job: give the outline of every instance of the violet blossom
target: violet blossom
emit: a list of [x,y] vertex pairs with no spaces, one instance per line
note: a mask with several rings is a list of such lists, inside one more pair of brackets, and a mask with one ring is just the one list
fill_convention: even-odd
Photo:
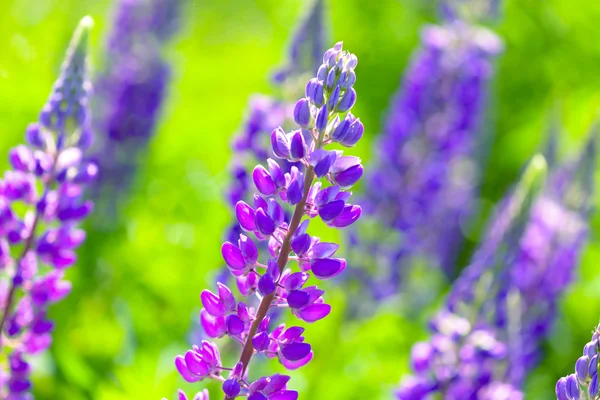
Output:
[[85,153],[92,144],[91,118],[89,107],[90,84],[87,71],[87,38],[93,20],[86,16],[80,23],[71,41],[58,78],[55,82],[47,103],[42,109],[38,121],[29,125],[26,131],[27,145],[20,145],[10,150],[9,159],[12,167],[0,182],[0,308],[2,312],[0,323],[0,348],[7,356],[7,363],[0,364],[0,372],[5,379],[0,380],[0,397],[4,399],[28,399],[31,386],[29,356],[42,352],[51,346],[53,323],[47,316],[49,306],[59,301],[69,294],[72,285],[64,279],[65,270],[76,262],[75,249],[85,240],[85,232],[76,225],[92,211],[92,202],[83,198],[84,189],[97,175],[97,166],[86,159]]
[[365,194],[362,200],[367,217],[352,230],[350,237],[354,250],[350,257],[352,269],[369,288],[374,298],[381,299],[398,293],[406,276],[419,260],[424,260],[428,270],[441,270],[451,278],[455,272],[455,262],[462,240],[462,227],[473,210],[479,176],[477,153],[485,132],[482,128],[489,82],[493,74],[493,59],[502,50],[502,42],[494,33],[486,29],[456,21],[441,26],[431,25],[424,28],[421,37],[421,48],[417,51],[403,80],[402,86],[392,103],[383,133],[377,145],[375,165],[367,177]]
[[[359,157],[345,155],[339,150],[326,150],[333,142],[345,147],[353,147],[362,137],[364,126],[350,111],[356,100],[355,79],[356,56],[343,50],[341,41],[326,51],[316,76],[307,83],[305,96],[296,103],[294,114],[298,129],[287,132],[280,127],[272,131],[270,138],[273,153],[277,159],[299,163],[286,173],[275,159],[268,159],[267,166],[257,165],[251,175],[257,189],[251,204],[239,200],[235,207],[235,214],[243,231],[237,240],[224,242],[221,251],[229,270],[237,279],[238,288],[243,296],[255,296],[260,302],[256,309],[238,300],[229,287],[219,281],[216,292],[205,290],[200,296],[203,307],[200,317],[205,333],[212,338],[228,337],[242,346],[239,362],[229,369],[222,364],[218,346],[214,342],[203,341],[175,359],[176,368],[186,381],[195,382],[208,378],[221,381],[226,400],[246,395],[249,400],[294,400],[299,394],[287,388],[289,376],[277,374],[252,379],[248,378],[248,368],[253,357],[258,354],[277,359],[287,369],[294,370],[308,363],[314,356],[311,345],[305,341],[303,326],[279,324],[271,327],[269,312],[275,308],[289,308],[292,314],[304,323],[313,323],[327,316],[332,310],[324,298],[325,292],[312,282],[311,275],[320,280],[329,279],[341,273],[346,267],[346,260],[335,256],[340,245],[321,241],[308,232],[310,220],[318,216],[330,228],[348,227],[360,217],[361,207],[347,203],[351,195],[350,188],[362,177],[363,169]],[[267,243],[267,249],[260,250],[255,241]],[[295,272],[289,262],[297,265]]]

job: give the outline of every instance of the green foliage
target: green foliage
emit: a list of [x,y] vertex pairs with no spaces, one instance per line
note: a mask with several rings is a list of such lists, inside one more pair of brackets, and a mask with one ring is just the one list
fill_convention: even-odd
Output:
[[[267,75],[282,62],[285,45],[302,10],[304,0],[195,0],[186,2],[185,27],[168,54],[175,67],[175,81],[156,136],[142,162],[129,202],[120,206],[120,224],[112,231],[96,229],[93,218],[88,225],[89,235],[77,266],[68,273],[74,287],[73,295],[50,311],[57,324],[52,354],[39,358],[35,383],[37,399],[156,399],[164,395],[172,398],[178,385],[192,393],[191,385],[183,385],[173,367],[173,357],[188,346],[187,336],[199,309],[199,292],[213,283],[214,273],[223,265],[220,256],[221,233],[231,217],[221,194],[228,180],[229,140],[241,123],[249,96],[256,92],[270,93]],[[495,134],[489,141],[489,156],[481,198],[484,221],[490,208],[518,176],[520,167],[542,144],[548,112],[559,100],[567,129],[561,133],[559,150],[563,157],[580,147],[600,104],[600,49],[596,37],[600,6],[596,0],[580,0],[574,8],[572,0],[509,0],[497,28],[507,47],[499,62],[490,125]],[[388,308],[361,322],[344,322],[346,295],[343,288],[329,284],[333,315],[308,329],[307,340],[314,344],[315,360],[302,370],[293,373],[293,384],[305,399],[385,399],[408,368],[409,349],[414,342],[425,337],[426,315],[407,320]],[[27,123],[36,119],[56,74],[69,37],[80,16],[90,14],[96,21],[91,43],[97,66],[102,58],[103,38],[110,24],[109,1],[53,0],[9,0],[1,5],[0,35],[5,41],[0,57],[0,155],[21,141]],[[333,38],[359,56],[356,113],[365,124],[367,138],[356,150],[368,161],[371,141],[379,131],[389,100],[418,41],[419,26],[435,19],[433,5],[415,0],[329,0],[329,15],[333,25]],[[597,272],[599,219],[594,217],[590,244],[582,261],[580,277],[565,298],[554,334],[546,345],[546,358],[529,380],[527,398],[551,398],[557,378],[568,373],[600,315],[600,276]],[[8,165],[5,157],[0,159],[0,167]],[[478,241],[475,234],[468,248]],[[273,362],[268,368],[282,369]],[[323,228],[324,237],[332,234]]]

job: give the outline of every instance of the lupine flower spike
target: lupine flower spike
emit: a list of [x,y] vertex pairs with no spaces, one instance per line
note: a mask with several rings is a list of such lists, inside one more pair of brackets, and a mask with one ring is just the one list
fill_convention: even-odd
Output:
[[586,399],[591,400],[600,400],[600,395],[598,373],[600,361],[600,324],[594,330],[591,340],[584,346],[582,356],[575,362],[575,373],[559,379],[556,385],[556,395],[558,400],[582,400]]
[[[488,286],[493,280],[495,271],[509,255],[509,249],[502,245],[521,233],[534,198],[544,179],[546,165],[542,156],[536,156],[531,161],[518,184],[497,209],[486,235],[472,262],[460,276],[458,282],[469,282],[476,293],[465,297],[467,306],[440,311],[430,324],[432,336],[429,341],[417,343],[412,349],[411,360],[414,375],[403,379],[396,395],[399,400],[421,399],[436,393],[447,399],[484,398],[482,393],[493,391],[495,387],[513,392],[516,397],[509,397],[516,400],[523,399],[516,388],[505,385],[494,373],[497,363],[506,358],[506,344],[499,340],[491,324],[484,320],[472,320],[479,315],[481,299],[476,296],[488,295]],[[453,304],[452,291],[448,303]]]
[[[281,324],[271,327],[269,313],[273,308],[288,308],[297,319],[306,323],[314,323],[331,313],[331,306],[325,302],[323,290],[309,282],[311,275],[322,280],[334,277],[345,269],[346,261],[335,256],[340,245],[321,241],[309,233],[309,221],[317,216],[330,227],[343,228],[355,222],[361,214],[361,207],[347,203],[352,193],[348,190],[361,178],[363,169],[359,158],[344,154],[339,150],[327,150],[333,142],[346,147],[353,147],[363,135],[363,125],[350,111],[356,100],[356,93],[353,88],[357,56],[342,50],[341,41],[326,52],[316,78],[311,79],[306,86],[306,96],[297,102],[295,117],[298,129],[288,132],[280,128],[273,130],[271,138],[272,151],[279,160],[299,162],[285,174],[276,160],[269,159],[266,167],[258,164],[252,175],[257,191],[252,205],[241,201],[236,204],[235,212],[243,232],[237,240],[225,242],[222,247],[222,255],[231,273],[238,278],[238,286],[243,296],[254,295],[261,301],[255,309],[236,299],[231,289],[219,282],[215,293],[205,289],[200,296],[202,304],[201,321],[207,335],[213,338],[227,336],[241,345],[241,354],[236,365],[228,369],[222,365],[219,349],[215,343],[204,341],[176,359],[175,364],[182,377],[190,383],[209,378],[221,381],[226,400],[246,395],[249,400],[292,400],[298,398],[298,393],[287,388],[289,376],[277,374],[250,380],[248,376],[251,360],[258,354],[277,359],[288,370],[298,369],[314,358],[312,348],[303,335],[305,327]],[[255,241],[267,242],[269,250],[260,253]],[[291,218],[287,217],[284,209],[292,205]]]
[[100,217],[93,223],[105,225],[113,224],[116,205],[130,184],[141,154],[146,148],[155,130],[171,76],[171,69],[163,54],[163,49],[175,32],[179,24],[179,16],[182,0],[120,0],[116,2],[113,26],[107,41],[105,65],[101,73],[95,80],[94,127],[99,139],[95,150],[95,157],[100,166],[99,183],[95,190]]
[[[462,241],[462,228],[473,210],[479,172],[477,155],[485,132],[482,128],[489,82],[493,74],[493,59],[502,50],[502,42],[494,33],[486,29],[457,21],[440,26],[430,25],[421,32],[421,47],[414,57],[398,94],[393,101],[382,136],[376,148],[377,159],[371,173],[367,174],[365,195],[361,202],[364,206],[366,218],[349,232],[353,250],[349,257],[352,271],[359,275],[362,289],[367,289],[375,299],[380,300],[399,293],[407,285],[401,286],[415,265],[424,264],[428,271],[442,271],[448,276],[453,277],[456,257]],[[407,297],[405,304],[416,304],[416,295]]]
[[68,295],[71,286],[64,278],[65,270],[76,262],[76,255],[74,251],[85,239],[85,233],[76,225],[92,211],[92,203],[82,199],[83,190],[97,175],[97,167],[86,159],[85,153],[93,142],[90,124],[89,99],[91,87],[87,74],[87,39],[92,20],[86,16],[80,23],[69,46],[59,77],[54,84],[48,101],[40,113],[38,122],[32,123],[26,129],[26,145],[19,145],[11,150],[8,156],[13,169],[6,172],[0,183],[0,278],[0,350],[9,356],[7,362],[0,364],[0,373],[7,379],[0,379],[0,397],[4,399],[25,399],[31,387],[29,356],[43,351],[51,345],[53,324],[47,315],[48,307]]
[[452,287],[445,307],[431,324],[434,335],[430,341],[413,347],[413,365],[416,376],[403,382],[398,395],[399,399],[410,399],[416,393],[440,393],[453,398],[469,398],[484,390],[491,381],[505,390],[509,385],[516,391],[521,390],[527,373],[538,364],[541,342],[553,326],[558,300],[568,284],[572,281],[581,251],[585,242],[592,195],[595,160],[595,133],[576,162],[558,167],[551,171],[547,183],[537,196],[532,196],[531,207],[515,207],[522,185],[517,186],[509,196],[501,202],[484,240],[472,261]]

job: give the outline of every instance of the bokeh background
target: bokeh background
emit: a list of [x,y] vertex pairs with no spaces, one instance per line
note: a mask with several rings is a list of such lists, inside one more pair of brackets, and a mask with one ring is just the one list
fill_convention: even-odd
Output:
[[[200,308],[199,291],[212,284],[222,264],[220,253],[222,233],[231,219],[223,194],[227,184],[231,136],[239,129],[251,93],[272,93],[268,75],[284,61],[283,54],[295,25],[306,9],[307,0],[188,0],[184,5],[182,27],[166,54],[174,68],[174,77],[156,134],[142,158],[131,192],[119,205],[116,224],[110,229],[98,228],[93,218],[88,224],[88,239],[79,252],[79,263],[69,271],[74,293],[50,311],[57,326],[51,353],[36,360],[35,395],[37,399],[145,399],[174,398],[177,387],[193,390],[179,378],[173,366],[173,357],[186,349]],[[594,0],[555,0],[506,0],[500,20],[492,27],[505,40],[505,52],[498,60],[489,119],[490,136],[478,217],[460,260],[463,267],[493,204],[500,199],[530,155],[543,145],[550,117],[559,110],[564,127],[560,135],[559,153],[564,157],[579,150],[600,107],[600,45],[597,39],[600,3]],[[408,368],[407,360],[412,343],[426,336],[427,313],[408,318],[389,308],[374,311],[370,318],[346,322],[344,310],[348,299],[343,286],[326,281],[329,302],[335,307],[330,317],[310,327],[306,335],[317,357],[300,371],[293,372],[293,385],[304,399],[386,399]],[[3,0],[0,6],[0,155],[23,140],[25,126],[36,118],[56,75],[72,30],[83,15],[91,15],[96,22],[92,35],[93,66],[102,65],[105,36],[111,23],[112,2],[105,0]],[[422,0],[326,0],[330,35],[359,56],[356,113],[366,126],[366,139],[355,149],[369,164],[371,143],[379,131],[391,96],[396,90],[412,50],[417,46],[420,26],[436,20],[435,3]],[[527,386],[527,399],[552,399],[556,379],[570,372],[600,315],[600,274],[598,270],[600,218],[594,216],[590,238],[577,279],[561,302],[560,315],[540,367],[531,373]],[[7,167],[6,157],[2,157],[0,167]],[[275,362],[267,368],[281,369]]]

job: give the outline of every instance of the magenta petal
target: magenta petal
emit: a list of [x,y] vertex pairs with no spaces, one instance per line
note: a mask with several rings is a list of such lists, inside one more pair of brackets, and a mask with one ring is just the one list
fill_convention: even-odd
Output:
[[234,311],[237,305],[237,303],[233,294],[229,288],[225,285],[220,282],[217,283],[218,288],[219,298],[220,302],[224,307],[227,311]]
[[327,258],[333,256],[340,246],[335,243],[321,242],[314,245],[311,250],[311,258]]
[[198,377],[193,374],[188,368],[185,362],[185,361],[184,357],[178,355],[175,359],[175,364],[176,368],[180,374],[183,378],[185,380],[190,383],[198,382],[201,378]]
[[284,390],[280,392],[270,396],[269,400],[297,400],[298,398],[298,394],[296,391],[288,390]]
[[307,356],[300,360],[296,361],[291,361],[284,358],[279,359],[286,369],[290,370],[294,370],[299,368],[305,365],[312,360],[313,356],[313,352],[311,351]]
[[323,221],[328,222],[332,220],[341,214],[345,206],[345,202],[342,200],[334,200],[324,205],[319,207],[318,210],[319,215]]
[[240,334],[244,331],[244,323],[241,319],[241,318],[234,314],[227,316],[226,322],[227,330],[227,331],[229,335],[233,335],[234,336]]
[[285,359],[292,361],[297,361],[302,359],[308,355],[311,351],[311,345],[307,343],[301,343],[295,342],[280,348],[281,353]]
[[216,338],[221,337],[225,334],[226,330],[225,318],[221,316],[217,317],[210,315],[204,308],[201,312],[200,317],[201,323],[207,335],[212,338]]
[[202,360],[200,356],[196,353],[192,351],[187,351],[184,357],[186,365],[191,372],[198,377],[202,378],[209,374],[209,367],[207,363]]
[[236,216],[241,227],[245,230],[250,232],[255,230],[256,228],[254,220],[254,210],[246,203],[240,200],[235,207]]
[[208,313],[216,317],[224,315],[226,312],[225,306],[221,302],[218,296],[214,294],[208,290],[203,290],[200,296],[202,304]]
[[252,176],[254,183],[259,192],[264,195],[268,196],[272,195],[276,193],[278,188],[276,184],[271,177],[266,169],[262,165],[258,165],[254,168]]
[[331,306],[328,304],[312,304],[297,312],[298,317],[307,322],[311,323],[319,320],[325,317],[329,314],[331,310]]
[[311,262],[311,269],[316,277],[320,279],[328,279],[335,276],[344,270],[346,266],[346,261],[343,259],[327,258],[322,259],[316,259]]
[[229,267],[235,270],[237,270],[245,268],[246,264],[241,250],[231,243],[226,241],[222,246],[222,255],[224,260]]
[[343,228],[348,226],[352,224],[357,220],[358,220],[362,212],[361,206],[356,205],[345,205],[343,212],[328,224],[338,228]]
[[267,395],[271,395],[284,389],[287,383],[290,379],[290,377],[285,375],[276,374],[270,377],[270,382],[264,387],[263,392]]

